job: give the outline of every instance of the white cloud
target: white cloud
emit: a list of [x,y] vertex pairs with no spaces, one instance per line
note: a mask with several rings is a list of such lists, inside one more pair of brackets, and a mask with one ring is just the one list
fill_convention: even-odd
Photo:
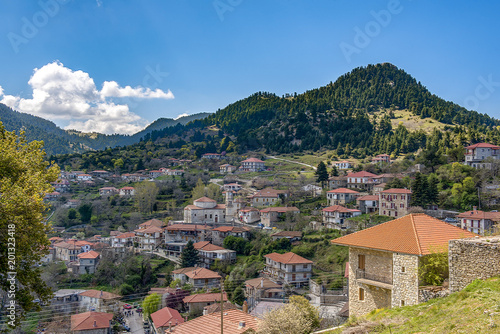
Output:
[[173,99],[175,95],[169,90],[165,92],[159,89],[153,90],[149,88],[139,87],[134,88],[130,86],[120,87],[116,81],[107,81],[103,83],[103,88],[99,91],[89,74],[79,70],[75,71],[65,67],[61,62],[53,62],[35,70],[28,83],[33,88],[32,97],[27,99],[12,95],[3,95],[3,90],[0,86],[0,94],[1,102],[13,108],[23,112],[50,119],[60,119],[69,121],[68,129],[74,129],[87,132],[98,132],[110,134],[115,133],[123,133],[132,134],[147,126],[148,122],[136,114],[130,111],[127,104],[116,104],[108,98],[163,99]]
[[186,113],[183,113],[174,118],[174,120],[176,120],[182,117],[185,117],[190,115]]

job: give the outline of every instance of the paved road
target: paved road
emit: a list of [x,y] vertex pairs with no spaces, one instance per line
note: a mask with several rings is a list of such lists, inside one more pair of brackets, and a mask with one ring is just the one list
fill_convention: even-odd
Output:
[[134,310],[132,310],[134,314],[125,318],[127,324],[130,328],[131,329],[130,333],[137,334],[144,334],[142,313],[141,315]]
[[273,159],[275,159],[280,160],[288,162],[303,165],[312,168],[314,170],[318,169],[317,168],[311,165],[295,161],[291,160],[284,159],[275,157],[276,156],[266,156],[266,158]]

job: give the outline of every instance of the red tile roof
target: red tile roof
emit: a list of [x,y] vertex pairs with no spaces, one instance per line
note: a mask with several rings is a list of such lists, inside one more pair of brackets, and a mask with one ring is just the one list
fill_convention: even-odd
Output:
[[[221,312],[215,312],[194,319],[186,322],[174,328],[173,333],[178,334],[196,334],[200,333],[207,334],[219,334],[221,331]],[[239,310],[230,310],[224,311],[223,322],[223,330],[224,334],[241,334],[247,332],[249,329],[258,330],[258,318],[257,318]],[[240,323],[244,323],[246,326],[240,326]]]
[[411,190],[407,189],[395,188],[385,190],[380,192],[383,193],[400,194],[411,194],[412,192]]
[[100,329],[109,328],[111,327],[110,322],[113,317],[113,313],[93,312],[84,312],[86,313],[75,314],[71,316],[71,331],[82,331]]
[[199,198],[193,201],[196,202],[217,202],[214,200],[209,198],[204,196],[204,197]]
[[115,236],[115,238],[124,239],[131,238],[135,237],[135,233],[133,232],[125,232],[127,233],[123,233],[119,235]]
[[134,232],[139,233],[158,233],[163,231],[165,229],[155,226],[148,226],[150,227],[134,230]]
[[270,207],[260,210],[261,213],[274,212],[278,212],[282,213],[289,212],[300,212],[300,210],[296,207]]
[[81,293],[78,295],[93,298],[110,300],[113,299],[118,299],[122,297],[119,295],[104,291],[94,290],[88,290],[86,291]]
[[81,259],[94,259],[98,257],[99,257],[100,254],[98,252],[91,250],[91,251],[78,254],[77,257]]
[[313,263],[313,261],[308,260],[294,253],[290,252],[284,254],[272,253],[265,255],[265,257],[277,262],[288,264],[298,264],[309,263]]
[[225,248],[211,244],[209,241],[202,241],[198,242],[193,244],[193,245],[195,249],[200,250],[208,251],[225,250]]
[[471,210],[473,211],[468,211],[461,213],[456,217],[460,218],[479,219],[499,220],[500,218],[500,212],[486,212],[479,210]]
[[351,189],[345,188],[339,188],[337,189],[328,191],[327,193],[345,193],[358,194],[360,193]]
[[212,279],[212,278],[216,279],[220,279],[221,277],[219,274],[211,270],[204,268],[199,268],[193,269],[195,270],[185,272],[184,274],[188,277],[192,279]]
[[[221,294],[219,293],[204,293],[200,294],[196,294],[188,296],[186,296],[183,300],[184,303],[202,303],[219,301],[220,303],[221,298]],[[223,300],[227,302],[227,296],[225,292],[223,295]]]
[[377,195],[366,195],[359,197],[355,200],[360,201],[364,201],[368,200],[375,201],[379,200],[379,196]]
[[282,288],[282,286],[274,282],[267,278],[261,277],[257,277],[259,278],[256,278],[245,281],[245,285],[255,288],[261,288],[265,289],[274,288]]
[[175,326],[184,322],[184,320],[177,310],[167,307],[165,307],[151,314],[152,322],[153,320],[154,325],[157,329],[161,327],[167,327],[170,325]]
[[374,177],[378,175],[365,171],[359,171],[361,172],[351,173],[346,176],[348,177]]
[[471,145],[465,148],[468,149],[485,148],[500,149],[500,146],[494,145],[487,143],[478,143]]
[[[245,227],[231,226],[219,226],[221,227],[214,228],[213,231],[226,232],[233,232],[237,233],[246,232],[250,231],[250,228]],[[256,211],[258,210],[254,208],[250,208],[254,210],[249,210],[252,211]],[[245,209],[241,210],[239,211],[245,211],[243,210]]]
[[165,225],[166,224],[162,221],[157,219],[151,219],[139,225],[139,227],[141,227],[145,228],[151,226],[161,227]]
[[409,215],[351,234],[332,240],[334,244],[373,249],[417,255],[426,255],[439,250],[442,247],[447,247],[449,240],[472,237],[477,235],[437,219],[424,214],[409,214]]
[[340,205],[335,205],[333,206],[332,206],[322,209],[322,211],[327,212],[340,212],[345,213],[360,212],[360,210],[354,209],[349,209],[344,207]]

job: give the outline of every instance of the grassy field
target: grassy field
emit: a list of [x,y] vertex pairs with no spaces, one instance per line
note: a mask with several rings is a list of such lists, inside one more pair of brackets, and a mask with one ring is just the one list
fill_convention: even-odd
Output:
[[[433,129],[437,129],[441,130],[447,125],[441,122],[428,118],[422,119],[418,116],[413,115],[410,111],[406,110],[395,110],[394,112],[395,118],[391,120],[392,127],[395,128],[401,123],[410,131],[423,130],[427,133],[432,133]],[[373,114],[379,117],[389,112],[384,110],[385,111],[380,111]]]
[[389,309],[375,310],[363,318],[355,319],[350,319],[345,327],[327,333],[329,334],[352,333],[385,333],[389,334],[402,333],[437,333],[441,334],[448,333],[500,333],[500,278],[496,277],[485,281],[476,280],[463,290],[452,294],[448,297],[435,299],[418,305]]

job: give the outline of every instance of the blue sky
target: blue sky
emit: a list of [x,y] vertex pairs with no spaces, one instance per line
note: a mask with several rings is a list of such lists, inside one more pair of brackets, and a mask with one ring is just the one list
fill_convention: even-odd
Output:
[[497,19],[500,5],[494,2],[392,0],[388,1],[317,1],[205,0],[201,1],[161,0],[141,1],[107,0],[64,0],[12,1],[0,0],[0,100],[18,110],[31,113],[52,120],[62,127],[88,131],[133,133],[158,118],[216,110],[258,91],[269,91],[277,94],[298,93],[324,85],[356,67],[383,62],[390,62],[411,74],[434,94],[467,107],[500,119],[500,69],[498,65],[500,20]]

